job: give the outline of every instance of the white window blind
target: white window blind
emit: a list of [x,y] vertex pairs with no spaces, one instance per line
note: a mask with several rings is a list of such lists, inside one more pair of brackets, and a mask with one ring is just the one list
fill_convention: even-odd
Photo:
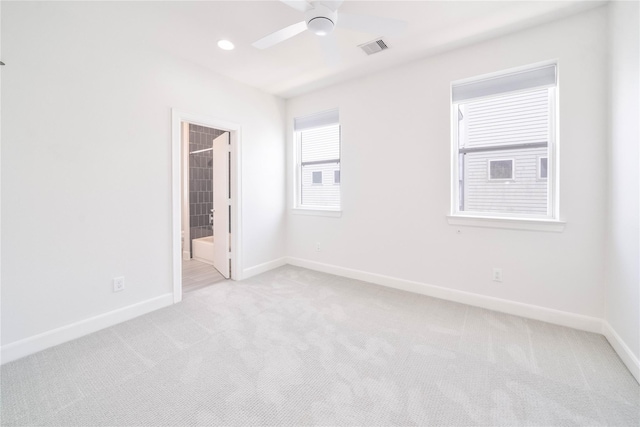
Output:
[[456,103],[467,100],[535,88],[551,87],[556,86],[557,78],[556,64],[550,64],[541,67],[494,76],[486,78],[482,78],[470,82],[454,83],[452,86],[452,101]]
[[298,117],[294,119],[294,130],[295,132],[321,127],[340,123],[339,122],[339,113],[337,109],[335,109],[326,111],[305,116]]

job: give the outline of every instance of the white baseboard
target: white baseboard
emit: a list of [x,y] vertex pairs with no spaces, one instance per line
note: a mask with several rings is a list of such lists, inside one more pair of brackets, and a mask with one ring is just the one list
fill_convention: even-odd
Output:
[[392,277],[298,258],[287,257],[287,263],[293,265],[332,274],[364,281],[380,285],[447,300],[484,308],[505,313],[533,319],[590,332],[602,333],[602,320],[597,318],[503,299],[412,281]]
[[638,382],[640,384],[640,360],[631,350],[613,328],[606,320],[602,320],[602,329],[601,333],[604,335],[623,362]]
[[[640,383],[640,362],[610,324],[602,319],[486,296],[368,272],[292,257],[283,257],[242,270],[245,279],[287,264],[368,282],[384,286],[515,315],[591,332],[600,333],[604,335],[635,378]],[[0,360],[2,364],[9,362],[114,325],[150,312],[173,304],[173,293],[168,293],[157,297],[90,318],[5,345],[1,347]]]
[[247,268],[243,270],[242,279],[246,279],[270,270],[287,264],[287,257],[283,257],[251,267]]
[[8,344],[1,347],[0,360],[2,364],[30,355],[43,350],[78,338],[150,312],[173,304],[173,293],[168,293],[163,295],[86,319]]

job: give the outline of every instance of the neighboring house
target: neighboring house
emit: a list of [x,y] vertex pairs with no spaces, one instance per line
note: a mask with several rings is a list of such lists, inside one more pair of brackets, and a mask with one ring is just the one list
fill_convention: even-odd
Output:
[[303,166],[302,171],[302,184],[301,203],[307,206],[340,207],[340,165],[337,161],[331,163],[325,163]]
[[307,130],[299,134],[300,142],[300,175],[301,189],[299,202],[301,206],[324,208],[340,208],[340,130],[339,123]]
[[460,175],[460,196],[461,210],[479,212],[504,212],[524,214],[543,215],[547,214],[548,198],[548,155],[550,136],[549,110],[551,104],[547,89],[541,89],[474,101],[459,105]]

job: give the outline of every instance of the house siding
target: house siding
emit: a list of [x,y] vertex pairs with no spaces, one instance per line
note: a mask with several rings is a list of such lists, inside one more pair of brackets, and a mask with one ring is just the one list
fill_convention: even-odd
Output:
[[[464,167],[466,174],[464,193],[464,208],[469,211],[486,212],[501,212],[535,214],[543,215],[547,214],[548,179],[538,179],[538,158],[547,156],[547,148],[536,148],[538,149],[514,150],[505,150],[497,152],[467,153],[464,159]],[[514,163],[514,180],[488,180],[489,160],[512,159]]]
[[[340,207],[340,184],[334,182],[335,171],[340,171],[340,129],[338,124],[309,130],[301,132],[301,160],[302,164],[300,174],[301,184],[300,205],[310,207],[325,207],[336,208]],[[322,172],[322,184],[313,184],[313,172]],[[324,162],[328,163],[317,163],[307,164],[311,162]]]
[[[301,204],[305,206],[328,207],[340,207],[340,184],[334,183],[334,171],[341,169],[339,163],[329,163],[323,164],[310,165],[302,168],[302,183]],[[312,184],[312,178],[313,172],[322,172],[322,184]]]
[[[503,149],[505,145],[539,143],[549,143],[549,89],[536,90],[479,100],[460,105],[461,114],[459,132],[460,148],[485,148],[487,151],[469,152],[462,155],[463,185],[462,209],[466,211],[511,213],[541,215],[546,215],[548,208],[548,179],[539,179],[539,157],[548,157],[548,147]],[[489,180],[489,160],[513,159],[514,165],[514,177],[508,180]]]

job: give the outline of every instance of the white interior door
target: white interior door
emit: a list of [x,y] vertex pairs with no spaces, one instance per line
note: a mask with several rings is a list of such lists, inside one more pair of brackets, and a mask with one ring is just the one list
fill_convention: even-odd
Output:
[[214,255],[213,259],[214,267],[226,278],[230,278],[230,268],[229,259],[230,247],[229,218],[229,144],[230,132],[227,132],[213,140],[213,218],[214,224],[213,228],[214,238]]

